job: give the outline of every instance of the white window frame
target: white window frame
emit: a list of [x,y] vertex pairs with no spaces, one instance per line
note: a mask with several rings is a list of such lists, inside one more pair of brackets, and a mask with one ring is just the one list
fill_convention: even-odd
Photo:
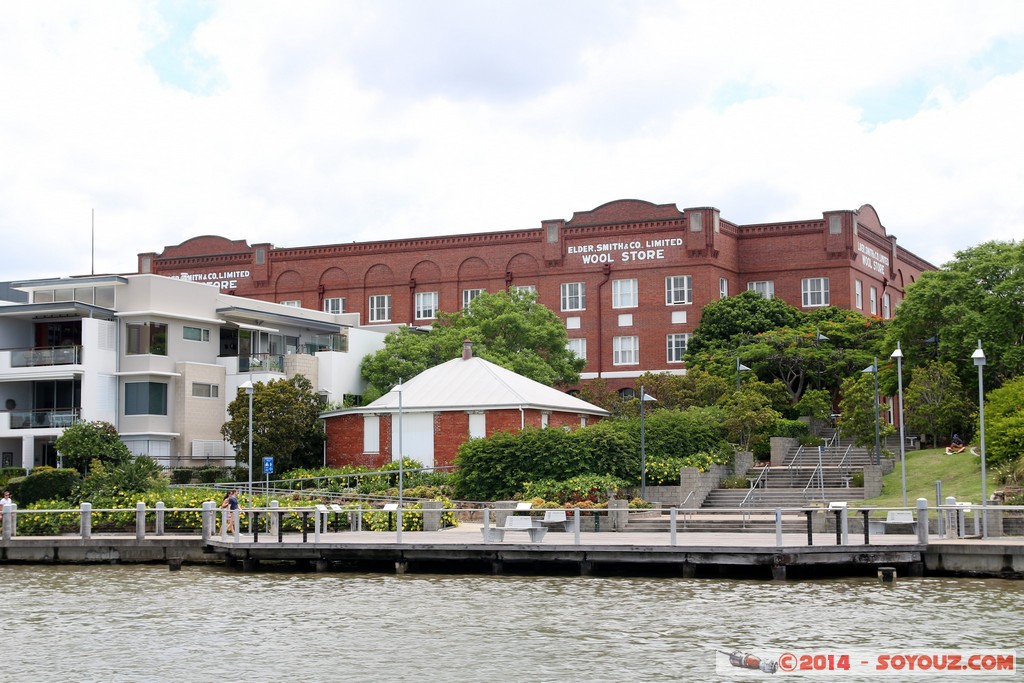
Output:
[[[210,342],[210,330],[206,328],[202,328],[198,327],[185,325],[183,328],[183,340],[189,341],[206,342]],[[188,336],[190,330],[193,331],[194,337]]]
[[721,277],[720,280],[720,299],[723,299],[729,297],[729,282],[727,278]]
[[462,293],[462,308],[467,309],[473,300],[482,294],[486,292],[486,290],[481,288],[472,288],[470,289],[464,289]]
[[586,360],[587,356],[587,341],[585,337],[579,338],[569,338],[567,341],[566,348],[578,358]]
[[855,306],[857,310],[863,310],[863,284],[861,280],[855,280]]
[[419,320],[436,319],[438,308],[438,292],[433,291],[429,292],[415,292],[415,319]]
[[345,312],[345,298],[341,297],[324,298],[324,312],[331,314],[341,314]]
[[674,276],[667,276],[665,280],[666,305],[688,305],[692,304],[693,291],[691,275],[678,275]]
[[822,307],[830,305],[829,277],[815,277],[813,278],[803,278],[801,283],[802,299],[802,307],[808,308],[817,307]]
[[891,319],[891,299],[890,294],[886,293],[882,297],[882,315],[883,319]]
[[671,363],[680,363],[684,362],[684,357],[687,350],[690,337],[690,333],[671,333],[666,336],[666,362]]
[[386,322],[391,320],[391,294],[379,294],[369,296],[368,304],[369,322]]
[[509,290],[520,293],[528,293],[537,294],[537,285],[512,285]]
[[637,365],[640,363],[639,356],[639,336],[631,335],[633,336],[613,336],[613,365]]
[[774,299],[774,280],[767,280],[765,281],[751,281],[747,283],[747,290],[758,292],[764,299]]
[[561,283],[560,287],[561,297],[561,311],[572,311],[585,310],[586,306],[586,291],[585,282],[572,282],[568,283]]
[[634,308],[638,306],[638,281],[635,277],[630,279],[620,279],[612,281],[612,306],[614,309],[625,308]]
[[213,399],[219,398],[219,385],[214,383],[194,382],[192,384],[192,397],[196,398]]
[[878,309],[878,302],[877,291],[876,287],[873,286],[869,288],[869,311],[871,315],[877,315]]
[[282,305],[290,307],[301,308],[301,300],[285,300],[278,302]]

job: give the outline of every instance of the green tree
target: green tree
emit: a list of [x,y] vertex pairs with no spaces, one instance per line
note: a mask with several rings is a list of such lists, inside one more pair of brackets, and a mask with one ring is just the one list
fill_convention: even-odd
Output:
[[830,393],[825,390],[812,389],[805,392],[795,407],[799,414],[817,420],[824,422],[828,421],[832,413],[833,406]]
[[801,311],[779,299],[767,299],[758,293],[749,290],[707,304],[702,311],[700,321],[688,346],[688,354],[696,354],[737,347],[742,339],[776,329],[796,326],[801,320]]
[[538,302],[532,292],[501,292],[482,294],[474,299],[467,309],[453,313],[441,312],[428,334],[405,327],[386,336],[384,348],[364,358],[361,365],[361,373],[372,388],[363,395],[369,398],[388,392],[401,379],[408,379],[431,367],[459,357],[464,340],[472,341],[475,355],[549,386],[576,384],[586,363],[568,349],[564,323],[555,313]]
[[1005,383],[1003,386],[988,393],[985,398],[986,456],[987,463],[998,465],[1017,461],[1024,462],[1024,375]]
[[907,357],[925,358],[953,363],[969,400],[972,386],[976,397],[977,373],[970,359],[980,339],[986,355],[985,385],[994,389],[1024,372],[1024,242],[988,242],[957,253],[955,260],[944,265],[943,270],[924,272],[918,281],[907,288],[906,298],[899,306],[888,330],[889,349],[900,340]]
[[779,412],[773,409],[769,398],[754,388],[745,388],[723,398],[719,405],[724,410],[725,418],[722,424],[729,434],[729,438],[738,443],[742,450],[749,450],[752,437],[769,432],[783,415]]
[[[874,450],[876,429],[874,379],[870,373],[858,373],[845,379],[841,387],[842,398],[840,405],[841,412],[840,425],[843,436],[853,438],[856,445],[868,447],[870,451]],[[894,432],[893,426],[881,422],[879,415],[878,426],[880,439]]]
[[63,466],[75,469],[86,475],[90,463],[95,460],[105,464],[115,464],[130,460],[131,453],[126,445],[122,442],[114,425],[103,421],[80,421],[65,429],[61,436],[57,438],[54,445],[61,457]]
[[93,461],[90,467],[90,474],[81,485],[81,500],[91,501],[97,498],[114,496],[118,494],[129,494],[162,491],[168,489],[167,482],[163,476],[163,469],[155,460],[148,456],[134,456],[117,463],[113,463],[109,467],[98,461]]
[[939,443],[939,435],[948,436],[955,432],[962,432],[967,425],[973,406],[965,400],[963,388],[952,363],[933,362],[914,369],[911,374],[911,381],[904,391],[906,426],[926,436],[931,436],[930,443]]
[[[296,375],[290,379],[256,383],[253,389],[252,430],[254,459],[270,456],[275,457],[275,470],[281,472],[300,467],[314,467],[322,463],[324,436],[323,424],[318,416],[322,409],[322,404],[310,381],[304,375]],[[221,433],[234,447],[240,465],[247,458],[249,441],[249,399],[245,391],[240,389],[228,407],[229,421],[222,426]]]

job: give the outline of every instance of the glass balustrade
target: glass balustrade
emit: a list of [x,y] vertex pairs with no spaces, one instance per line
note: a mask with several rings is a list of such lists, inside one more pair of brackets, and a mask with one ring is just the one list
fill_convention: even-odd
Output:
[[11,349],[11,367],[32,367],[81,364],[82,360],[82,346],[58,346],[56,347],[41,347],[26,349]]

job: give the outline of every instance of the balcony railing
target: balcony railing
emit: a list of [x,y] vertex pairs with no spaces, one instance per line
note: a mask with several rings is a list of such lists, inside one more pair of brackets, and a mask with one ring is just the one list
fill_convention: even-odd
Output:
[[284,355],[276,354],[259,353],[248,356],[239,356],[238,361],[239,366],[238,370],[240,373],[251,372],[269,372],[284,373]]
[[11,429],[28,429],[61,428],[69,427],[79,420],[79,409],[68,409],[52,410],[10,410],[10,423]]
[[80,364],[82,360],[82,346],[57,346],[55,347],[41,347],[26,349],[11,349],[11,367],[31,367]]

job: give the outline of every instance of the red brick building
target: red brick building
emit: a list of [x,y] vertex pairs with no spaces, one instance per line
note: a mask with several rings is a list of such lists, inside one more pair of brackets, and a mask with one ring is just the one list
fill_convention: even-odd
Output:
[[397,458],[399,452],[428,466],[453,466],[458,447],[470,438],[489,436],[497,431],[516,432],[528,427],[574,428],[594,423],[609,414],[605,410],[472,355],[467,341],[462,357],[431,368],[366,406],[324,413],[327,438],[326,460],[330,467],[351,464],[377,468]]
[[897,244],[869,204],[854,210],[827,211],[815,219],[743,225],[724,220],[716,207],[678,209],[674,204],[657,205],[637,200],[620,200],[562,219],[542,220],[540,228],[435,237],[288,248],[203,236],[139,257],[139,271],[208,282],[237,295],[323,310],[360,313],[362,324],[430,325],[438,310],[457,311],[480,292],[520,287],[536,291],[540,301],[563,317],[572,348],[587,360],[583,378],[605,377],[612,387],[628,387],[643,372],[683,372],[682,356],[705,303],[750,288],[807,310],[830,304],[887,319],[903,299],[906,287],[933,266]]

